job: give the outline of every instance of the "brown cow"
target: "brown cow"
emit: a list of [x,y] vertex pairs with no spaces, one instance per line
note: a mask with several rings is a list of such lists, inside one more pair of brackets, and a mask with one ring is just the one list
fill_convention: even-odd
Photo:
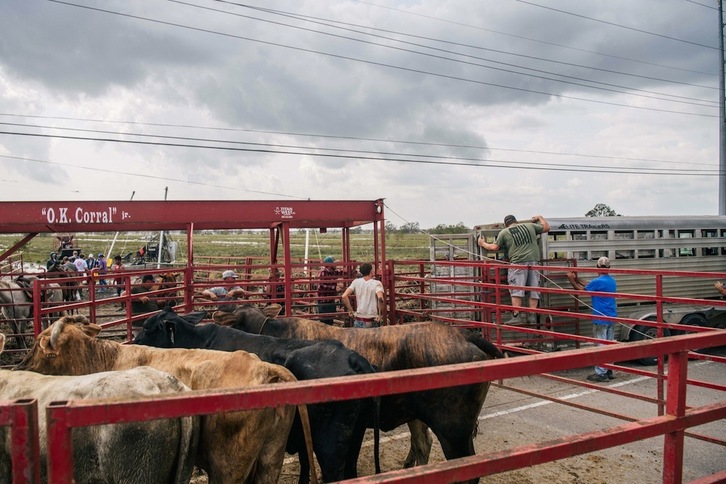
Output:
[[[123,345],[117,342],[94,338],[102,329],[82,316],[62,318],[41,333],[27,356],[16,368],[54,375],[79,375],[103,371],[133,368],[141,365],[149,366],[173,375],[194,390],[206,389],[237,388],[271,383],[296,381],[295,377],[284,367],[263,362],[255,355],[242,351],[229,352],[191,349],[162,349],[133,345]],[[284,406],[273,409],[269,408],[210,415],[203,417],[196,464],[207,471],[210,483],[230,483],[235,482],[276,483],[280,473],[289,431],[293,422],[295,407]]]
[[[99,425],[75,428],[72,433],[73,451],[73,479],[77,484],[138,482],[141,478],[146,483],[175,483],[190,482],[199,433],[199,420],[196,416],[119,424]],[[47,482],[46,466],[48,451],[46,408],[53,401],[99,399],[132,400],[138,398],[156,398],[163,394],[172,394],[191,391],[188,387],[172,376],[152,368],[142,366],[133,369],[76,376],[51,376],[21,371],[0,370],[0,400],[36,399],[38,403],[39,450],[41,482]],[[14,475],[11,463],[12,448],[10,430],[0,426],[0,483],[25,482],[30,476]],[[0,332],[0,353],[4,348],[5,336]]]
[[[217,323],[230,326],[251,333],[277,337],[321,340],[334,339],[360,354],[381,372],[486,360],[503,357],[502,353],[487,340],[470,331],[435,322],[425,322],[365,329],[355,328],[341,328],[302,318],[275,318],[255,307],[243,304],[233,312],[217,311],[213,316]],[[427,464],[432,442],[426,427],[430,427],[439,440],[446,458],[451,459],[474,455],[473,439],[477,429],[478,417],[489,389],[489,382],[383,397],[381,401],[380,429],[387,432],[407,422],[411,431],[411,450],[404,466]]]

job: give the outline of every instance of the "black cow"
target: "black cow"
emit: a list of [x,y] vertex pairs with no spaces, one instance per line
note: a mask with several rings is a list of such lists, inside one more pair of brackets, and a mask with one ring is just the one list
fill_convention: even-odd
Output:
[[[486,360],[490,358],[502,358],[503,354],[491,343],[472,331],[434,322],[414,323],[365,329],[336,327],[301,318],[273,318],[258,308],[244,304],[231,313],[218,311],[212,316],[218,323],[252,333],[284,338],[299,338],[309,340],[337,340],[361,354],[380,371],[390,371]],[[381,398],[380,430],[389,431],[407,422],[411,431],[411,450],[404,466],[427,464],[432,442],[426,427],[430,427],[438,439],[447,460],[474,455],[473,439],[477,430],[478,418],[489,387],[489,382],[412,393],[388,396]]]
[[[299,380],[304,380],[372,373],[376,370],[360,355],[336,341],[311,341],[295,339],[281,339],[265,336],[252,335],[232,328],[222,327],[215,324],[197,324],[206,316],[206,312],[196,312],[181,316],[168,307],[161,312],[150,317],[144,322],[142,330],[136,337],[133,343],[163,348],[196,348],[229,351],[243,350],[257,355],[264,361],[284,366]],[[378,460],[378,399],[362,399],[308,405],[308,409],[314,450],[321,468],[323,480],[329,482],[357,477],[357,462],[365,431],[369,425],[375,428],[375,459],[376,471],[381,472]],[[305,450],[305,444],[300,421],[296,418],[287,443],[287,452],[291,454],[299,453],[300,467],[300,482],[308,482],[309,464]]]

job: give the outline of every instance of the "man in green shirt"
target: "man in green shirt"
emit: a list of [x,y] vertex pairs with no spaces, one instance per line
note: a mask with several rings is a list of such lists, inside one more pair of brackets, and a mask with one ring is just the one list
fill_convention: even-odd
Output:
[[[489,243],[480,235],[478,239],[479,246],[489,251],[505,250],[510,264],[516,265],[527,265],[523,268],[517,267],[508,269],[508,284],[512,286],[525,286],[533,288],[539,287],[540,274],[538,270],[533,270],[531,266],[540,264],[541,257],[537,240],[538,235],[548,232],[550,228],[549,224],[543,216],[539,215],[532,217],[531,221],[519,223],[513,215],[507,215],[504,220],[505,229],[498,233],[495,243]],[[522,289],[510,289],[512,304],[515,308],[509,324],[528,322],[536,322],[536,313],[520,314],[519,308],[523,307],[523,301],[526,291]],[[539,300],[539,292],[529,289],[529,308],[537,308]]]

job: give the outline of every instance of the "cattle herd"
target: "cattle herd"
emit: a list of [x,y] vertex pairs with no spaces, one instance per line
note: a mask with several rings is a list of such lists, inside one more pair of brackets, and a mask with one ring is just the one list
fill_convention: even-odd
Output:
[[[37,398],[39,406],[42,475],[44,481],[47,456],[44,409],[51,401],[106,398],[132,399],[199,390],[226,389],[479,361],[503,356],[496,347],[474,332],[431,321],[369,329],[340,328],[301,318],[284,318],[250,305],[241,305],[233,311],[216,311],[210,319],[205,311],[178,315],[170,306],[146,320],[131,345],[96,337],[102,328],[81,316],[63,316],[40,334],[24,360],[12,370],[0,370],[0,400]],[[475,454],[473,442],[489,383],[484,382],[409,394],[291,406],[82,428],[73,431],[73,469],[75,482],[189,482],[195,466],[206,471],[210,483],[246,482],[273,483],[279,480],[285,452],[300,456],[300,482],[318,481],[313,460],[317,460],[324,483],[357,477],[358,458],[366,429],[373,428],[375,469],[379,472],[378,430],[388,431],[407,423],[411,431],[411,448],[404,467],[427,464],[432,442],[428,428],[437,436],[447,460]],[[12,482],[9,428],[0,427],[0,482]]]

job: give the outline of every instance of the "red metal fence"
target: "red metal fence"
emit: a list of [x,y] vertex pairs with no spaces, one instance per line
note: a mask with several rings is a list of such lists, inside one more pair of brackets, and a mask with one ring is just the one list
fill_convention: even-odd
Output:
[[[373,395],[386,395],[439,388],[485,381],[495,381],[589,365],[656,355],[668,355],[667,392],[664,415],[634,421],[599,431],[565,437],[544,443],[459,459],[431,465],[360,478],[355,482],[413,482],[425,479],[429,482],[451,482],[489,475],[521,467],[525,463],[529,466],[663,435],[663,482],[680,482],[685,432],[692,427],[726,418],[726,401],[699,407],[685,406],[688,387],[687,350],[711,346],[726,345],[726,332],[712,332],[681,336],[654,341],[520,357],[511,359],[453,365],[413,370],[276,385],[271,388],[258,387],[240,391],[193,392],[193,396],[175,396],[130,402],[77,401],[54,403],[48,410],[49,477],[53,483],[72,483],[72,457],[71,430],[75,427],[213,413],[234,410],[357,398]],[[13,420],[12,427],[22,430],[24,425]],[[725,392],[726,386],[715,384],[714,389]]]
[[[724,300],[663,297],[661,279],[685,273],[653,273],[654,286],[651,294],[616,294],[617,298],[643,304],[651,303],[659,316],[656,321],[617,318],[617,323],[655,328],[657,334],[678,330],[684,335],[625,344],[595,340],[587,333],[591,311],[574,299],[572,307],[538,308],[539,321],[531,325],[515,326],[503,324],[504,313],[511,308],[505,299],[509,288],[496,273],[501,269],[484,263],[435,262],[455,268],[462,267],[476,271],[471,275],[435,275],[430,261],[389,262],[385,283],[389,295],[389,323],[436,319],[459,325],[479,328],[503,349],[526,356],[494,361],[293,384],[235,392],[215,392],[129,403],[70,402],[54,405],[49,410],[50,471],[54,482],[69,482],[72,470],[69,430],[77,426],[218,412],[226,410],[355,398],[423,390],[489,380],[503,388],[505,379],[530,375],[558,378],[552,372],[598,364],[657,380],[656,394],[652,397],[633,395],[618,389],[598,388],[625,398],[639,398],[654,405],[653,417],[644,418],[608,413],[626,423],[600,431],[572,435],[546,442],[405,470],[361,478],[360,482],[404,482],[423,479],[438,482],[462,480],[534,465],[663,435],[663,482],[681,482],[684,436],[692,437],[726,448],[723,435],[711,436],[693,432],[692,427],[726,418],[726,397],[711,405],[688,407],[685,403],[690,388],[707,388],[726,396],[725,381],[704,382],[687,378],[688,357],[726,364],[726,358],[688,351],[726,345],[726,331],[660,322],[666,304],[706,304],[717,307],[726,306]],[[88,291],[88,300],[72,302],[67,308],[86,311],[106,328],[121,326],[127,338],[131,335],[131,322],[146,317],[129,313],[130,296],[97,298],[93,277],[75,282]],[[194,298],[203,288],[219,284],[218,273],[229,266],[209,265],[124,274],[123,286],[130,293],[133,278],[145,273],[175,273],[180,278],[176,296],[181,299],[184,311],[214,306]],[[281,300],[259,291],[261,302],[283,302],[297,314],[315,316],[314,274],[300,266]],[[251,277],[273,268],[241,264],[231,267],[241,274],[250,274],[238,282],[248,288],[270,284],[268,279]],[[609,362],[639,359],[662,354],[655,370],[622,367]],[[573,267],[541,267],[547,277],[558,277]],[[606,342],[605,346],[554,352],[542,351],[563,348],[562,342],[573,347]],[[127,303],[123,314],[109,315],[102,310],[104,305],[117,305]],[[583,296],[568,288],[543,288],[544,293]],[[37,303],[36,318],[61,309]],[[726,278],[726,274],[688,273],[689,277],[716,279]],[[340,277],[341,284],[349,284],[352,274]],[[631,271],[611,270],[616,278]],[[31,468],[38,469],[38,459],[31,457]],[[0,424],[15,426],[19,421],[5,420]],[[563,404],[567,403],[545,395],[537,395]],[[149,293],[163,299],[162,291]],[[586,410],[603,412],[593,408],[578,406]],[[47,282],[37,282],[37,291]]]

